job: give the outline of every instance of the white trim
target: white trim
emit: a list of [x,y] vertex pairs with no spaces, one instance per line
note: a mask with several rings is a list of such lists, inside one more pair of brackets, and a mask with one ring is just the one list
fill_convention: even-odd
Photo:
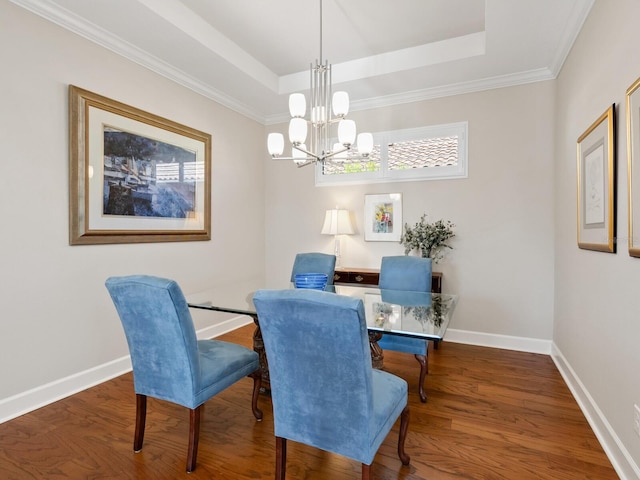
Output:
[[[433,125],[420,127],[377,132],[373,132],[374,145],[380,145],[379,158],[379,169],[375,171],[364,171],[356,173],[323,174],[323,167],[319,162],[315,166],[315,186],[329,186],[386,183],[392,183],[414,181],[424,181],[467,178],[468,174],[468,121],[462,121],[454,123]],[[394,170],[389,168],[388,147],[391,143],[439,138],[453,136],[458,138],[457,165],[401,170]],[[363,164],[368,162],[364,159]]]
[[109,50],[166,78],[249,118],[264,124],[266,120],[264,116],[256,113],[253,109],[224,93],[176,68],[165,61],[151,54],[96,25],[61,7],[49,0],[10,0],[11,2],[64,28],[92,42]]
[[[207,98],[211,99],[232,110],[265,125],[273,125],[287,122],[290,118],[287,113],[266,115],[191,76],[158,58],[61,7],[50,0],[9,0],[13,3],[101,46]],[[566,44],[554,60],[552,68],[544,68],[441,86],[428,88],[408,92],[352,101],[350,111],[367,110],[439,98],[555,79],[573,43]],[[260,76],[263,85],[269,85],[273,90],[273,76],[265,73],[265,69],[257,62],[245,57],[248,67],[264,73]],[[572,23],[577,27],[583,24],[593,4],[593,0],[577,12]],[[566,36],[573,39],[580,33],[568,27]],[[308,85],[308,71],[295,74],[305,78],[305,89]],[[277,80],[281,85],[286,77],[281,77]],[[292,88],[280,86],[280,91]]]
[[511,336],[453,329],[447,329],[444,339],[444,341],[449,342],[496,348],[548,355],[551,353],[552,340],[546,340],[531,338]]
[[[0,424],[77,393],[131,371],[131,363],[129,355],[54,381],[0,400]],[[248,316],[237,316],[216,324],[200,329],[197,333],[198,339],[213,338],[253,322]]]
[[[617,473],[622,480],[640,480],[640,469],[615,433],[603,414],[570,365],[555,344],[548,340],[535,339],[453,329],[448,329],[444,340],[448,342],[474,345],[550,355],[594,432]],[[129,355],[107,363],[35,388],[7,398],[0,400],[0,424],[128,372],[132,370]],[[197,331],[198,338],[213,338],[253,322],[247,316],[237,316],[221,323]]]
[[622,480],[640,479],[640,468],[635,462],[632,456],[626,449],[610,424],[569,363],[557,346],[553,342],[551,357],[577,402],[617,473]]

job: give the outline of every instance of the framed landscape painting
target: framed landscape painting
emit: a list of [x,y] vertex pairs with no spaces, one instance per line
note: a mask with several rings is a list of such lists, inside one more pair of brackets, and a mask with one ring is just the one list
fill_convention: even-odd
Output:
[[70,245],[89,244],[163,242],[210,240],[210,216],[211,136],[207,134],[71,85],[69,89],[70,129]]
[[577,235],[579,248],[614,253],[616,252],[615,212],[616,206],[616,179],[614,105],[611,105],[577,140]]
[[387,194],[365,195],[364,222],[365,241],[400,241],[403,226],[402,219],[402,197],[400,193]]

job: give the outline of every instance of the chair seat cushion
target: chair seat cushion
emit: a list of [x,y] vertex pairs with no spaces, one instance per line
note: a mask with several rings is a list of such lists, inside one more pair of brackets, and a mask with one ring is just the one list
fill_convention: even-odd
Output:
[[406,381],[396,376],[386,372],[378,370],[372,370],[373,411],[370,421],[371,428],[370,435],[370,449],[369,451],[370,459],[364,458],[363,463],[371,464],[376,453],[381,444],[384,440],[407,404],[408,396],[408,387]]
[[400,336],[398,335],[386,334],[378,341],[378,345],[384,350],[389,350],[421,355],[427,355],[427,351],[428,341],[424,339]]
[[200,390],[196,392],[193,405],[189,408],[194,408],[203,403],[214,395],[225,389],[240,379],[251,374],[259,368],[259,359],[257,353],[243,346],[233,343],[215,340],[197,340],[200,366],[199,379]]

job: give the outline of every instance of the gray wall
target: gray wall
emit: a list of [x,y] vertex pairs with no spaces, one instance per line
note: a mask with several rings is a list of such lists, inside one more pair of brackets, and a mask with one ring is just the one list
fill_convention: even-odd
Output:
[[[640,3],[635,0],[606,1],[598,0],[595,4],[557,80],[555,180],[556,186],[555,217],[555,305],[554,342],[569,368],[567,373],[592,420],[601,425],[604,439],[614,443],[620,443],[635,463],[635,470],[627,469],[628,478],[640,477],[640,437],[632,430],[634,404],[640,404],[640,344],[639,297],[640,259],[628,256],[628,236],[626,114],[625,91],[640,75],[640,52],[637,47],[637,21],[640,16]],[[611,254],[578,249],[576,230],[576,140],[613,102],[616,107],[618,168],[617,193],[617,212],[618,254]],[[621,455],[620,464],[624,465],[626,459]]]
[[[405,221],[414,222],[424,213],[457,223],[454,250],[435,268],[444,272],[444,291],[459,293],[461,298],[448,339],[551,353],[623,478],[640,478],[640,440],[632,430],[633,405],[640,402],[638,338],[640,326],[634,315],[640,302],[633,288],[640,275],[639,260],[627,256],[625,239],[616,255],[579,250],[576,244],[576,199],[575,144],[577,137],[614,101],[618,109],[618,233],[624,240],[627,229],[624,90],[640,75],[640,52],[633,46],[640,6],[635,0],[618,0],[615,11],[607,1],[597,1],[558,79],[553,81],[475,93],[353,114],[361,130],[379,131],[461,121],[469,121],[469,175],[468,179],[340,187],[314,188],[313,171],[266,159],[265,130],[284,130],[284,125],[266,128],[7,2],[0,0],[0,57],[2,61],[0,131],[4,167],[0,188],[0,207],[3,223],[0,257],[3,272],[0,299],[4,308],[0,331],[0,421],[26,404],[44,403],[120,371],[128,353],[120,324],[103,285],[106,276],[141,272],[176,278],[188,294],[231,280],[266,276],[272,286],[286,285],[295,251],[333,251],[333,238],[319,234],[325,209],[338,205],[353,210],[359,233],[343,240],[343,265],[377,267],[382,256],[403,253],[400,244],[363,241],[362,224],[364,194],[402,192]],[[68,242],[68,130],[67,88],[70,83],[206,132],[213,136],[212,207],[213,241],[207,242],[69,247]],[[203,331],[225,322],[227,318],[195,311],[196,326]]]
[[[433,269],[443,271],[443,290],[461,295],[448,335],[449,339],[477,341],[477,333],[507,336],[512,345],[550,351],[553,321],[553,120],[555,83],[551,81],[445,98],[355,114],[359,130],[372,132],[465,121],[469,121],[469,176],[463,179],[314,188],[314,173],[311,167],[297,168],[289,162],[274,161],[266,173],[267,217],[266,230],[267,276],[275,285],[285,282],[296,251],[315,250],[333,254],[333,237],[320,234],[325,209],[338,205],[354,212],[359,234],[343,238],[343,265],[378,268],[383,255],[403,255],[403,246],[396,242],[365,242],[363,232],[364,194],[402,192],[404,222],[414,223],[426,212],[430,220],[447,219],[456,224],[452,250]],[[279,125],[271,130],[284,130],[287,126]]]
[[[0,144],[2,148],[2,176],[0,182],[0,208],[2,223],[0,262],[2,269],[0,300],[3,309],[0,336],[0,420],[29,401],[15,396],[34,389],[50,390],[43,396],[59,393],[49,384],[81,373],[76,386],[81,387],[87,370],[111,371],[106,366],[129,354],[122,329],[103,282],[110,275],[145,273],[175,278],[187,294],[241,276],[264,276],[263,142],[265,127],[227,109],[12,4],[0,0],[0,45],[2,106],[0,110]],[[212,241],[203,242],[162,243],[130,245],[68,246],[68,83],[75,85],[208,133],[212,134]],[[222,320],[205,312],[195,314],[197,329],[207,328]],[[60,389],[76,387],[73,380]]]

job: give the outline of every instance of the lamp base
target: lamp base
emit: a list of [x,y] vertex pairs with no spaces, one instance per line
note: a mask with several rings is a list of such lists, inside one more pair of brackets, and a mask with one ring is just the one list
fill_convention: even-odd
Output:
[[340,248],[340,240],[338,236],[336,234],[335,239],[334,254],[336,258],[336,267],[338,267],[341,265]]

